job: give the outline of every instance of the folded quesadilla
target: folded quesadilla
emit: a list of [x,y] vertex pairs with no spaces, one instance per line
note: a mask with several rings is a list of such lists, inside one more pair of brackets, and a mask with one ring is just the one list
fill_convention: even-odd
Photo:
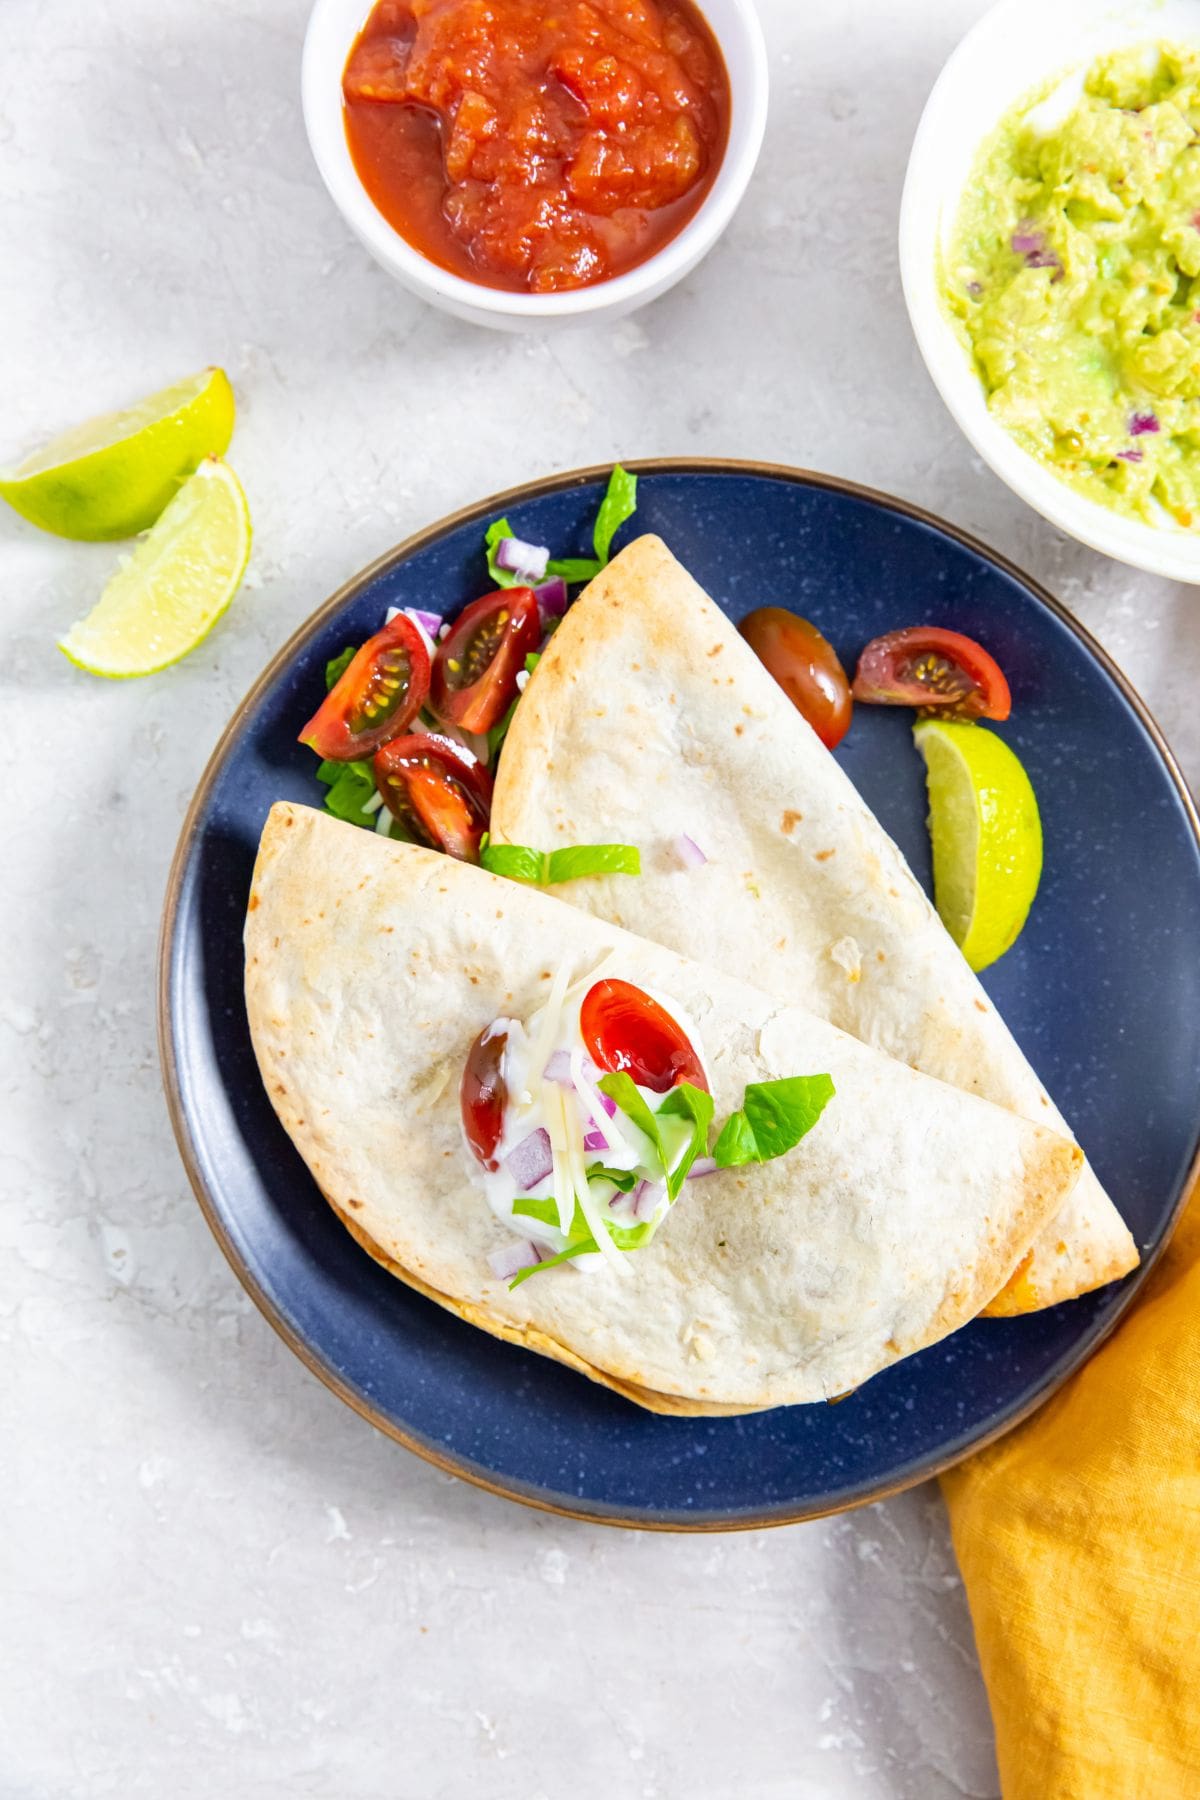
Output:
[[[641,848],[642,878],[581,880],[563,891],[572,904],[812,1010],[855,1037],[937,1078],[1065,1133],[1070,1131],[890,839],[835,761],[730,623],[658,539],[646,536],[629,546],[593,581],[556,630],[517,708],[500,760],[492,812],[494,840],[543,848],[621,838]],[[1088,1169],[989,1311],[1018,1314],[1072,1297],[1127,1273],[1139,1260],[1131,1235],[1092,1171]],[[696,841],[708,862],[688,867],[675,848],[685,834]]]
[[658,1412],[738,1412],[836,1396],[970,1320],[998,1289],[1077,1179],[1082,1153],[1056,1133],[899,1064],[817,1018],[551,897],[410,844],[392,843],[304,807],[276,804],[264,829],[246,920],[246,1000],[252,1038],[268,1096],[328,1201],[369,1254],[411,1286],[489,1333],[548,1355]]

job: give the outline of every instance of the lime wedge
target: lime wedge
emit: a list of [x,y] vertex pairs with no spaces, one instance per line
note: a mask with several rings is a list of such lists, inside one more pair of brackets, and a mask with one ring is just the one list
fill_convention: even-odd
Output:
[[101,415],[58,435],[14,469],[0,470],[0,495],[31,523],[60,536],[88,540],[120,539],[149,529],[181,485],[205,456],[223,454],[230,442],[235,418],[234,396],[226,374],[218,368],[209,368],[153,395],[127,410]]
[[1010,949],[1023,927],[1039,886],[1044,856],[1038,803],[1026,771],[1012,749],[994,733],[975,723],[927,718],[916,723],[913,736],[926,764],[936,906],[941,917],[971,968],[979,972]]
[[202,641],[228,607],[244,575],[251,543],[250,517],[244,493],[233,471],[217,458],[205,459],[172,500],[154,527],[111,578],[94,610],[57,642],[70,660],[92,673],[114,679],[150,674],[180,659]]

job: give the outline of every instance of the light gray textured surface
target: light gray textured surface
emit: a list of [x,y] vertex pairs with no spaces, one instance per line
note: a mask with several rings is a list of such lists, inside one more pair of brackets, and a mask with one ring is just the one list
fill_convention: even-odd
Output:
[[242,409],[231,457],[249,492],[257,533],[251,580],[214,638],[171,674],[110,686],[69,669],[52,637],[93,602],[114,550],[62,544],[1,518],[6,845],[0,875],[9,956],[0,995],[0,1252],[0,1795],[6,1800],[101,1796],[545,1800],[931,1800],[996,1794],[990,1728],[939,1500],[930,1489],[840,1521],[739,1538],[639,1538],[527,1513],[442,1477],[372,1432],[304,1372],[240,1293],[190,1198],[164,1115],[154,1044],[152,964],[162,888],[182,811],[223,722],[268,655],[332,587],[399,537],[481,494],[545,471],[615,457],[691,451],[804,463],[897,491],[978,532],[1043,578],[1098,632],[1151,703],[1193,777],[1200,771],[1200,618],[1191,592],[1120,569],[1057,537],[969,457],[920,369],[899,296],[892,239],[906,152],[927,87],[979,0],[846,0],[816,7],[762,0],[775,80],[771,121],[757,180],[727,240],[682,288],[623,326],[549,340],[503,339],[452,324],[408,299],[349,241],[310,167],[296,101],[303,0],[6,0],[0,12],[0,335],[6,376],[0,455],[212,360],[228,367]]

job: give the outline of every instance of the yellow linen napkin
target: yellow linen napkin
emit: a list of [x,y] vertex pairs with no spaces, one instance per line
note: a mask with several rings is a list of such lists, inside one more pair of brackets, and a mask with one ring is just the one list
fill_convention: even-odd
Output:
[[1200,1197],[1196,1197],[1136,1307],[1086,1367],[1027,1424],[942,1477],[991,1705],[1004,1800],[1200,1800]]

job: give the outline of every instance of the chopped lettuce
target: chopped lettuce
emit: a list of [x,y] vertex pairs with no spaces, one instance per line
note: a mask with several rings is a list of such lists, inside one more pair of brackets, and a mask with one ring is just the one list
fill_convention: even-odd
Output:
[[617,530],[636,510],[637,478],[618,464],[614,467],[593,528],[594,558],[551,559],[547,571],[548,575],[561,577],[571,584],[586,582],[595,577],[610,559],[612,542]]
[[[728,1168],[770,1161],[792,1150],[817,1123],[835,1090],[827,1073],[746,1085],[742,1107],[730,1116],[720,1133],[712,1155],[719,1168]],[[714,1113],[714,1101],[708,1092],[684,1081],[671,1089],[655,1111],[627,1071],[606,1072],[597,1083],[646,1140],[658,1167],[647,1179],[664,1180],[669,1202],[674,1204],[697,1157],[706,1151]],[[509,1284],[513,1289],[530,1276],[598,1249],[577,1198],[565,1250],[521,1271]],[[604,1223],[615,1246],[626,1252],[646,1246],[656,1233],[654,1218],[626,1226],[606,1218]],[[558,1223],[557,1199],[524,1197],[513,1200],[513,1217],[528,1217],[555,1228]],[[630,1193],[644,1176],[637,1170],[616,1170],[597,1162],[586,1168],[587,1181],[607,1181],[622,1192]],[[661,1120],[675,1118],[690,1123],[690,1134],[681,1149],[664,1135]]]
[[578,585],[588,582],[598,574],[603,565],[596,558],[570,558],[556,559],[552,558],[548,565],[547,574],[551,577],[562,577],[569,585]]
[[[713,1114],[712,1095],[685,1082],[672,1089],[655,1114],[628,1072],[619,1071],[603,1075],[598,1085],[652,1144],[657,1154],[670,1202],[675,1201],[696,1157],[705,1152]],[[672,1154],[664,1138],[659,1122],[660,1118],[678,1116],[691,1121],[692,1132],[683,1152],[672,1168]]]
[[796,1146],[817,1123],[836,1089],[827,1073],[747,1085],[742,1108],[730,1116],[722,1130],[713,1151],[714,1161],[723,1168],[766,1162],[783,1155]]
[[[726,1168],[770,1161],[789,1152],[815,1126],[836,1090],[827,1073],[747,1085],[742,1107],[727,1119],[712,1153],[718,1167]],[[714,1110],[712,1095],[685,1081],[671,1090],[655,1114],[628,1073],[621,1071],[602,1076],[598,1085],[654,1146],[666,1177],[669,1197],[674,1202],[695,1159],[706,1151]],[[658,1120],[676,1115],[691,1120],[693,1136],[673,1170]]]
[[357,653],[357,646],[346,646],[340,654],[326,662],[325,677],[327,692],[332,690]]
[[640,1179],[635,1171],[626,1169],[615,1169],[597,1162],[587,1168],[586,1173],[589,1181],[598,1179],[610,1182],[621,1192],[630,1192]]
[[531,885],[548,886],[586,877],[608,875],[641,875],[640,854],[635,846],[615,844],[567,846],[548,853],[517,845],[500,845],[487,842],[481,846],[480,865],[495,874]]
[[[578,585],[591,580],[609,562],[614,535],[637,509],[637,477],[617,464],[613,469],[593,527],[593,557],[551,558],[547,568],[547,577],[561,577],[570,585]],[[523,584],[520,575],[497,566],[496,553],[501,540],[518,535],[506,517],[491,522],[484,533],[489,576],[497,588]]]
[[558,1254],[522,1270],[508,1283],[510,1291],[515,1289],[531,1276],[554,1267],[561,1265],[576,1257],[590,1252],[597,1253],[597,1246],[589,1235],[585,1240],[569,1244],[567,1248]]
[[496,552],[501,541],[516,536],[507,518],[502,518],[490,523],[485,534],[485,544],[489,576],[497,588],[507,588],[520,584],[520,577],[514,572],[500,568],[496,561]]
[[609,561],[613,537],[619,527],[629,519],[636,510],[637,478],[618,464],[613,469],[604,499],[601,504],[594,529],[593,542],[597,558],[602,566]]
[[338,762],[323,760],[317,770],[317,779],[327,786],[323,807],[337,818],[374,830],[376,823],[376,809],[365,811],[367,805],[377,793],[372,763],[362,761]]
[[681,1116],[691,1120],[692,1135],[682,1157],[667,1177],[667,1186],[670,1199],[675,1200],[696,1158],[706,1151],[715,1106],[710,1093],[684,1081],[672,1089],[658,1110],[658,1117]]

